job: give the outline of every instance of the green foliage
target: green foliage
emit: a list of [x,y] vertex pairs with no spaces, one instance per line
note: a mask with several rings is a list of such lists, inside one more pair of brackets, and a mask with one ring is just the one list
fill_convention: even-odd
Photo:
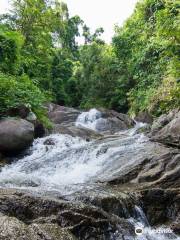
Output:
[[55,56],[53,58],[52,66],[51,70],[52,82],[52,89],[55,96],[56,102],[63,105],[67,103],[68,100],[68,96],[66,92],[66,85],[68,81],[71,77],[73,73],[73,63],[72,56],[70,56],[68,52],[63,50],[60,50],[55,52]]
[[25,75],[24,75],[20,77],[16,77],[0,73],[0,111],[2,115],[7,109],[14,108],[18,107],[24,105],[22,104],[29,106],[35,113],[37,109],[41,109],[43,104],[46,100],[45,95],[39,90],[37,86],[35,86],[29,78]]
[[[126,89],[126,95],[124,95],[124,100],[127,104],[128,99],[131,114],[136,114],[137,112],[146,110],[151,111],[151,103],[152,99],[156,98],[157,102],[162,102],[160,95],[158,101],[158,92],[162,88],[167,88],[166,91],[169,91],[169,85],[163,83],[163,79],[169,78],[170,79],[175,78],[175,83],[179,77],[178,70],[179,64],[180,18],[179,11],[180,7],[178,1],[164,0],[143,0],[138,3],[134,14],[130,17],[122,28],[116,27],[116,34],[113,40],[113,45],[117,56],[121,64],[122,74],[121,78],[124,85],[124,89]],[[157,103],[157,112],[163,112],[169,109],[162,104],[158,105]],[[178,98],[170,94],[176,107],[179,103]],[[165,98],[163,101],[168,102]],[[168,103],[173,107],[173,104]]]
[[[12,3],[13,8],[10,14],[0,16],[0,68],[2,81],[0,85],[2,92],[6,89],[7,95],[2,94],[2,101],[0,107],[0,112],[6,112],[8,108],[15,107],[22,103],[31,105],[32,109],[37,115],[40,120],[45,121],[45,113],[42,109],[42,103],[50,99],[44,93],[48,91],[48,94],[53,96],[55,101],[62,104],[69,104],[74,100],[67,94],[73,87],[72,81],[73,69],[73,65],[78,55],[78,48],[75,37],[79,35],[79,26],[83,21],[77,16],[70,18],[69,15],[67,5],[59,1],[43,0],[13,0]],[[26,81],[23,79],[26,75]]]
[[46,96],[40,91],[38,87],[34,85],[30,79],[25,75],[20,76],[22,77],[15,77],[10,75],[6,75],[0,72],[0,114],[1,116],[5,116],[7,114],[7,110],[20,107],[20,106],[24,105],[31,109],[37,116],[40,121],[45,124],[46,127],[50,127],[50,123],[46,116],[46,112],[44,107],[43,106],[44,103],[48,100]]
[[20,33],[13,31],[8,30],[5,26],[1,25],[0,26],[0,71],[4,71],[4,72],[13,74],[17,72],[18,70],[19,65],[20,61],[20,51],[23,44],[23,37]]
[[75,80],[76,78],[77,87],[79,92],[79,96],[81,96],[81,102],[80,106],[83,108],[89,108],[93,106],[96,107],[103,107],[112,108],[112,98],[116,95],[115,91],[117,84],[117,80],[119,76],[118,63],[112,48],[104,44],[94,42],[90,44],[82,46],[80,50],[80,62],[78,67],[77,65],[74,75]]
[[150,110],[153,114],[158,115],[163,114],[161,113],[167,112],[174,108],[178,108],[180,105],[180,83],[176,81],[176,79],[170,77],[164,79],[161,85],[158,89],[154,91],[154,93],[148,102],[149,103]]

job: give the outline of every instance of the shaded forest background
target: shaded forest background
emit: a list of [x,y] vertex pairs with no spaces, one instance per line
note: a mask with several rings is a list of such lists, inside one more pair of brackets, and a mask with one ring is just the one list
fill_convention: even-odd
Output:
[[[13,7],[11,13],[0,16],[0,117],[6,116],[9,109],[21,106],[23,104],[27,106],[36,114],[40,121],[48,125],[44,104],[50,101],[63,105],[86,109],[93,107],[105,107],[133,115],[143,111],[147,111],[156,116],[180,106],[180,8],[179,0],[143,0],[139,1],[132,16],[124,23],[123,27],[116,26],[112,44],[106,44],[101,38],[102,28],[97,29],[93,34],[79,16],[70,17],[67,6],[64,2],[45,0],[13,0]],[[84,39],[84,45],[78,45],[76,38],[81,35]]]

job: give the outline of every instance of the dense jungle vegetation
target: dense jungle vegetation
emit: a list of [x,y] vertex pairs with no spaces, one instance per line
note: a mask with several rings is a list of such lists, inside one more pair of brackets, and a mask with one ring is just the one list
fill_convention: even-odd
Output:
[[[0,115],[4,117],[9,109],[25,104],[34,111],[41,121],[46,122],[45,113],[43,106],[46,102],[51,101],[59,104],[81,108],[100,107],[111,108],[123,112],[128,112],[133,115],[146,110],[154,115],[159,115],[173,108],[180,106],[180,4],[178,0],[140,0],[137,4],[135,11],[122,27],[116,26],[112,44],[106,44],[101,38],[102,28],[97,29],[93,34],[79,16],[70,17],[67,5],[61,1],[39,0],[13,0],[13,7],[11,13],[0,16]],[[81,35],[84,39],[84,45],[78,45],[76,38]]]

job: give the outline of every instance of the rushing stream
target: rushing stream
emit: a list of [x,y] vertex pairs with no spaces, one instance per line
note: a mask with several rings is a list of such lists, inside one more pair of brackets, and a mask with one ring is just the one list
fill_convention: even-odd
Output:
[[[26,189],[37,192],[54,191],[58,192],[62,195],[66,195],[71,194],[84,188],[92,188],[97,182],[110,180],[132,168],[140,163],[151,155],[154,144],[149,142],[148,138],[141,134],[136,134],[138,128],[143,125],[138,122],[134,128],[111,135],[106,135],[100,139],[89,142],[77,137],[72,137],[68,135],[56,134],[35,140],[32,147],[29,150],[29,154],[10,165],[5,166],[0,173],[0,186],[3,188],[11,188]],[[173,234],[168,232],[164,234],[163,229],[159,229],[160,234],[158,234],[151,229],[145,216],[141,208],[136,207],[137,219],[131,218],[128,220],[135,225],[137,229],[143,227],[144,234],[137,234],[137,239],[144,240],[153,240],[180,239]],[[86,127],[94,130],[99,131],[99,127],[104,120],[99,111],[94,109],[89,112],[80,114],[76,122],[76,126]]]
[[[106,136],[101,139],[88,142],[80,138],[67,135],[56,134],[35,140],[32,147],[30,149],[30,155],[26,156],[14,163],[3,168],[0,174],[0,185],[3,187],[20,188],[31,189],[39,191],[48,190],[53,190],[61,192],[61,194],[68,194],[82,186],[84,184],[92,184],[100,180],[103,181],[113,178],[122,171],[123,172],[137,164],[147,156],[150,151],[143,151],[144,146],[149,140],[141,134],[134,134],[139,126],[137,123],[137,126],[133,129],[121,132],[115,135],[110,135]],[[101,121],[98,111],[92,110],[88,116],[84,113],[78,118],[76,124],[85,126],[87,121],[87,127],[95,130],[96,129],[95,125],[97,121]],[[153,147],[152,143],[149,148]]]

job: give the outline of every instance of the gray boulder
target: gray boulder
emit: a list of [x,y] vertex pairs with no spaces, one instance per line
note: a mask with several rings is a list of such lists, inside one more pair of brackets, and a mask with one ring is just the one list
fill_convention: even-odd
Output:
[[170,122],[175,118],[179,116],[178,115],[180,116],[180,113],[178,109],[175,109],[171,111],[167,114],[164,114],[162,115],[153,122],[151,130],[151,135],[155,135],[156,133]]
[[34,137],[34,128],[33,124],[25,120],[21,119],[20,119],[6,118],[8,119],[1,120],[0,123],[0,151],[5,153],[9,153],[19,151],[24,149],[30,145],[33,141]]
[[119,130],[122,130],[130,128],[134,126],[135,124],[135,122],[126,114],[120,113],[113,110],[99,109],[99,110],[102,114],[102,118],[107,118],[111,123],[115,123],[115,126],[118,126]]
[[63,126],[59,124],[56,124],[53,126],[52,133],[66,134],[69,135],[73,137],[79,137],[84,139],[85,140],[89,141],[95,139],[97,139],[103,136],[103,135],[90,129],[85,128],[81,127],[77,127],[73,125],[65,126],[63,124]]
[[57,124],[66,124],[64,125],[70,124],[75,122],[77,118],[80,113],[80,111],[76,110],[77,109],[62,106],[51,103],[47,106],[48,110],[48,116],[52,123]]
[[122,121],[119,119],[115,117],[110,117],[108,118],[101,118],[97,120],[96,124],[96,128],[98,132],[110,132],[112,134],[121,130],[125,130],[129,128],[129,125],[126,124],[126,122]]
[[[180,111],[175,110],[166,115],[161,116],[153,125],[152,128],[151,136],[151,140],[155,141],[172,146],[176,147],[180,147]],[[161,126],[160,124],[161,122]]]

